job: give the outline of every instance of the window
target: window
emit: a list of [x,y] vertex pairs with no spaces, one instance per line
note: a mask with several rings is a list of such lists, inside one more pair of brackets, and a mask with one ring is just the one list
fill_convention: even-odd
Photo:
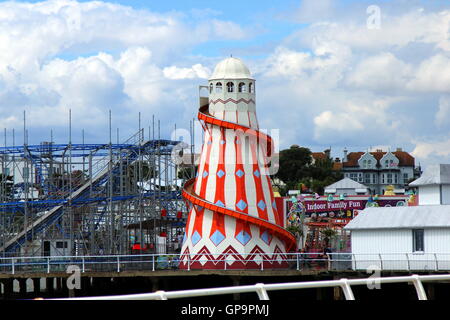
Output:
[[249,92],[252,93],[254,92],[254,87],[252,82],[250,82],[249,85]]
[[376,174],[373,174],[372,177],[372,183],[375,184],[377,183]]
[[64,249],[62,248],[67,249],[68,247],[68,245],[66,241],[57,241],[56,244],[56,248],[59,249]]
[[403,178],[405,185],[408,181],[408,173],[404,173],[403,176]]
[[381,177],[381,183],[384,184],[385,182],[385,174],[382,174]]
[[393,174],[389,173],[387,175],[387,182],[388,184],[392,184],[393,179],[392,181],[392,175]]
[[371,183],[370,178],[371,175],[369,174],[365,174],[364,177],[364,183],[369,184]]
[[424,250],[424,229],[414,229],[412,230],[413,240],[413,252],[423,252]]
[[233,82],[229,82],[225,85],[227,85],[227,92],[234,92],[234,84]]
[[394,183],[397,184],[398,184],[398,175],[396,174],[394,174]]
[[388,161],[389,160],[385,160],[385,167],[388,167],[389,166]]
[[355,180],[353,181],[357,181],[358,177],[357,173],[350,173],[350,179]]
[[217,82],[216,85],[216,93],[221,93],[222,91],[222,84],[221,82]]
[[369,169],[372,165],[371,164],[371,160],[368,160],[367,162]]
[[363,168],[367,168],[367,160],[363,160]]
[[245,93],[246,91],[246,87],[245,83],[241,82],[240,84],[239,82],[238,88],[238,92],[242,92]]
[[213,84],[211,83],[210,85],[209,92],[212,93],[213,91]]

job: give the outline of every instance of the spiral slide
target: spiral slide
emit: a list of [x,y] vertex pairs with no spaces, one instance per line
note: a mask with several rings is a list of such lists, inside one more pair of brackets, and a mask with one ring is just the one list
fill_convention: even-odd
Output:
[[[270,222],[266,220],[224,207],[215,204],[204,199],[203,199],[194,193],[193,189],[195,178],[189,180],[185,183],[182,195],[187,201],[194,205],[197,205],[218,213],[232,217],[239,220],[265,228],[275,236],[282,240],[286,243],[286,250],[287,252],[296,247],[296,238],[288,231],[284,228],[276,224]],[[208,109],[209,105],[204,105],[199,109],[198,118],[201,121],[205,123],[228,129],[239,130],[246,134],[255,136],[256,138],[265,142],[267,146],[267,157],[271,157],[273,146],[272,148],[273,142],[270,136],[249,127],[245,126],[239,124],[218,119],[209,114]]]

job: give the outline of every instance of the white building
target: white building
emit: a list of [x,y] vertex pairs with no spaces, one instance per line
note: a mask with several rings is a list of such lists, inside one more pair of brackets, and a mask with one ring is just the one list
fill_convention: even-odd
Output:
[[419,206],[397,207],[370,207],[365,209],[347,225],[344,229],[351,231],[351,244],[353,259],[353,269],[365,269],[371,266],[376,266],[386,270],[450,270],[450,200],[450,187],[450,165],[431,166],[422,177],[411,183],[419,188]]
[[419,201],[419,205],[430,205],[435,204],[439,205],[450,204],[450,164],[441,164],[429,166],[422,176],[418,179],[410,183],[409,186],[416,187],[418,188],[418,192],[420,195],[418,199]]
[[369,190],[366,186],[346,177],[328,186],[324,189],[325,194],[342,195],[365,195],[369,194]]
[[395,188],[394,193],[404,193],[410,179],[420,177],[420,168],[415,168],[415,159],[408,153],[399,148],[395,152],[387,151],[377,150],[374,152],[352,152],[348,153],[345,149],[342,161],[342,170],[343,175],[360,183],[364,183],[370,190],[372,194],[384,194],[388,185],[393,185]]

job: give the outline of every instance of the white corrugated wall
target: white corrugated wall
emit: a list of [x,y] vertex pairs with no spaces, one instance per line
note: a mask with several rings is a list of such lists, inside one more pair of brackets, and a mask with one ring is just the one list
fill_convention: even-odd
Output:
[[370,230],[353,230],[351,233],[351,240],[352,252],[357,263],[357,269],[364,269],[372,265],[383,267],[383,269],[425,269],[427,270],[436,268],[436,258],[438,269],[444,270],[450,270],[450,228],[427,228],[424,233],[424,243],[425,249],[424,253],[412,253],[413,246],[412,229]]

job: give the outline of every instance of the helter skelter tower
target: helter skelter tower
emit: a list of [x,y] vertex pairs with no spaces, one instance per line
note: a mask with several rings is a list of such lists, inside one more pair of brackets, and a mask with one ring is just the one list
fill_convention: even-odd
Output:
[[240,59],[229,57],[218,64],[209,80],[209,95],[208,102],[200,105],[198,116],[204,131],[204,141],[196,177],[188,181],[184,186],[183,195],[190,208],[180,259],[180,269],[248,269],[261,268],[261,261],[264,260],[264,268],[286,267],[285,253],[296,246],[295,237],[282,227],[282,220],[277,211],[267,165],[273,149],[272,139],[260,131],[256,114],[255,93],[255,82],[248,69]]

